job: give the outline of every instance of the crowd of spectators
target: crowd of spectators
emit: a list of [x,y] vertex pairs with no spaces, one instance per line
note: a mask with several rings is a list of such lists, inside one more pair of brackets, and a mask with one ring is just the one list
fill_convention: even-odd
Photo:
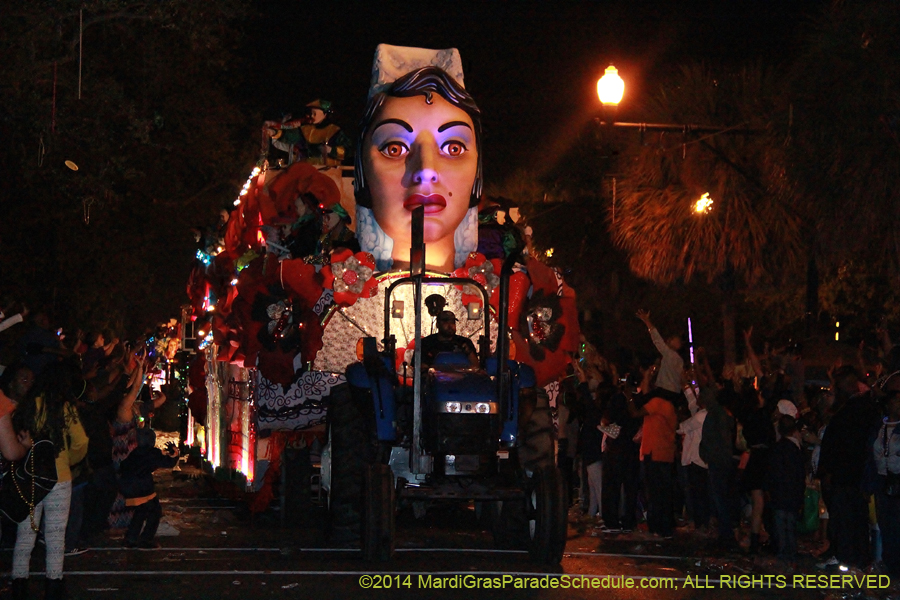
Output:
[[[12,597],[29,598],[29,563],[35,543],[40,538],[46,549],[46,598],[64,598],[63,557],[80,553],[113,533],[127,530],[136,507],[141,517],[135,535],[126,538],[128,546],[152,547],[159,522],[159,504],[152,486],[146,484],[147,475],[159,466],[173,466],[177,449],[167,448],[168,459],[162,460],[147,448],[135,453],[140,437],[153,441],[149,418],[166,402],[165,388],[154,390],[146,384],[147,372],[153,365],[146,344],[124,342],[107,332],[65,334],[62,329],[54,329],[49,315],[43,311],[30,312],[12,302],[4,302],[0,312],[0,450],[7,461],[23,458],[36,441],[50,440],[56,450],[56,485],[34,508],[33,515],[17,524],[3,516],[0,544],[13,548]],[[121,493],[122,481],[138,480],[141,494],[128,500]],[[125,478],[119,473],[119,464],[129,464]]]
[[560,441],[559,463],[573,503],[601,536],[670,538],[684,534],[709,536],[722,552],[771,557],[774,567],[788,571],[798,568],[798,532],[821,570],[855,570],[900,575],[900,394],[900,355],[884,330],[879,330],[879,355],[874,364],[865,364],[860,351],[858,365],[836,363],[828,369],[830,384],[806,385],[804,364],[799,347],[755,350],[751,328],[744,332],[744,360],[715,374],[702,347],[696,349],[692,364],[678,335],[661,336],[646,311],[638,311],[658,352],[655,360],[615,366],[590,346],[572,361],[571,373],[562,383],[558,400]]
[[[558,463],[573,503],[600,536],[648,536],[666,540],[689,533],[711,537],[722,552],[777,556],[779,568],[790,571],[798,565],[798,532],[803,532],[820,569],[862,571],[900,575],[900,370],[900,352],[881,329],[879,355],[874,364],[835,364],[828,372],[830,385],[808,386],[799,349],[754,348],[752,327],[744,333],[744,361],[714,373],[702,347],[689,360],[678,334],[663,338],[646,311],[638,311],[658,352],[657,360],[618,365],[606,360],[588,343],[561,384],[557,401],[559,433]],[[58,597],[54,582],[61,582],[63,555],[78,554],[114,529],[124,533],[128,547],[152,547],[160,515],[151,473],[156,468],[171,466],[176,450],[154,451],[152,431],[141,432],[147,418],[166,401],[166,394],[145,387],[147,348],[123,342],[106,332],[65,334],[52,328],[49,315],[6,303],[0,312],[0,447],[5,459],[20,459],[33,439],[50,437],[60,448],[57,486],[42,502],[43,532],[34,531],[28,518],[20,524],[3,523],[1,544],[15,547],[13,569],[15,598],[26,598],[30,555],[36,536],[43,536],[47,554],[48,597]]]

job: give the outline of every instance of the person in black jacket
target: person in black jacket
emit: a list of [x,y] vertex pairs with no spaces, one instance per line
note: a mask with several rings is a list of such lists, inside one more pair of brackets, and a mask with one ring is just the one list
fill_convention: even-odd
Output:
[[796,533],[799,513],[803,509],[805,489],[805,457],[800,447],[800,436],[795,419],[789,415],[782,415],[778,422],[778,431],[781,438],[774,446],[769,454],[768,473],[765,481],[769,505],[773,509],[778,549],[778,558],[789,563],[795,560],[797,551]]
[[864,568],[869,564],[870,558],[868,523],[868,504],[866,496],[862,489],[863,476],[871,451],[870,440],[880,423],[880,411],[871,393],[858,393],[858,374],[852,367],[842,366],[833,373],[835,398],[833,406],[834,413],[822,439],[819,463],[819,475],[822,482],[822,493],[830,516],[829,529],[834,557],[820,564],[823,569],[836,567],[839,563]]
[[[630,533],[636,526],[636,506],[639,483],[640,466],[639,451],[641,445],[633,440],[641,426],[642,419],[631,417],[628,411],[626,395],[619,391],[611,395],[603,413],[602,425],[616,425],[621,428],[615,438],[607,436],[605,448],[602,459],[603,480],[602,497],[602,506],[604,525],[602,532],[607,533]],[[635,377],[627,376],[625,384],[631,392],[638,388],[640,381]]]
[[159,546],[154,540],[162,514],[161,506],[155,491],[153,472],[158,469],[174,467],[178,460],[178,451],[174,444],[169,441],[166,455],[155,446],[156,437],[153,429],[141,428],[136,431],[138,445],[121,464],[119,470],[119,488],[126,500],[126,506],[135,506],[134,514],[126,534],[124,543],[126,547],[155,548]]

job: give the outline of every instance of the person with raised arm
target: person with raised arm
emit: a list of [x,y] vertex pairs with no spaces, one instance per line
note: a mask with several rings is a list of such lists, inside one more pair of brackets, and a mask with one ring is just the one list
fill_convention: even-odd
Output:
[[682,378],[684,366],[684,362],[679,353],[682,344],[680,336],[674,335],[664,339],[650,319],[650,312],[640,308],[635,314],[647,327],[654,345],[662,356],[660,367],[656,380],[656,387],[664,390],[662,394],[665,398],[676,403],[678,398],[682,393]]

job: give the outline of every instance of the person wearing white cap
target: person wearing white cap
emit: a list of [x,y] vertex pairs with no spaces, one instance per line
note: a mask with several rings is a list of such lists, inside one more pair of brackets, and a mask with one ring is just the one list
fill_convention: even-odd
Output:
[[799,413],[794,403],[786,399],[782,399],[777,402],[776,408],[777,412],[781,415],[787,415],[793,417],[794,419],[798,419]]

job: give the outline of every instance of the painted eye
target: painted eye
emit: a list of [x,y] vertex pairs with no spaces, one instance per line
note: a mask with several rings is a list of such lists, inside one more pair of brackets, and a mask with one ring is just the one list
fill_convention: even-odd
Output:
[[409,148],[403,143],[394,141],[392,142],[387,142],[378,149],[383,155],[389,158],[401,158],[409,152]]
[[467,150],[466,146],[461,142],[457,141],[449,141],[444,144],[441,148],[442,151],[449,156],[454,157],[460,156],[466,152]]

